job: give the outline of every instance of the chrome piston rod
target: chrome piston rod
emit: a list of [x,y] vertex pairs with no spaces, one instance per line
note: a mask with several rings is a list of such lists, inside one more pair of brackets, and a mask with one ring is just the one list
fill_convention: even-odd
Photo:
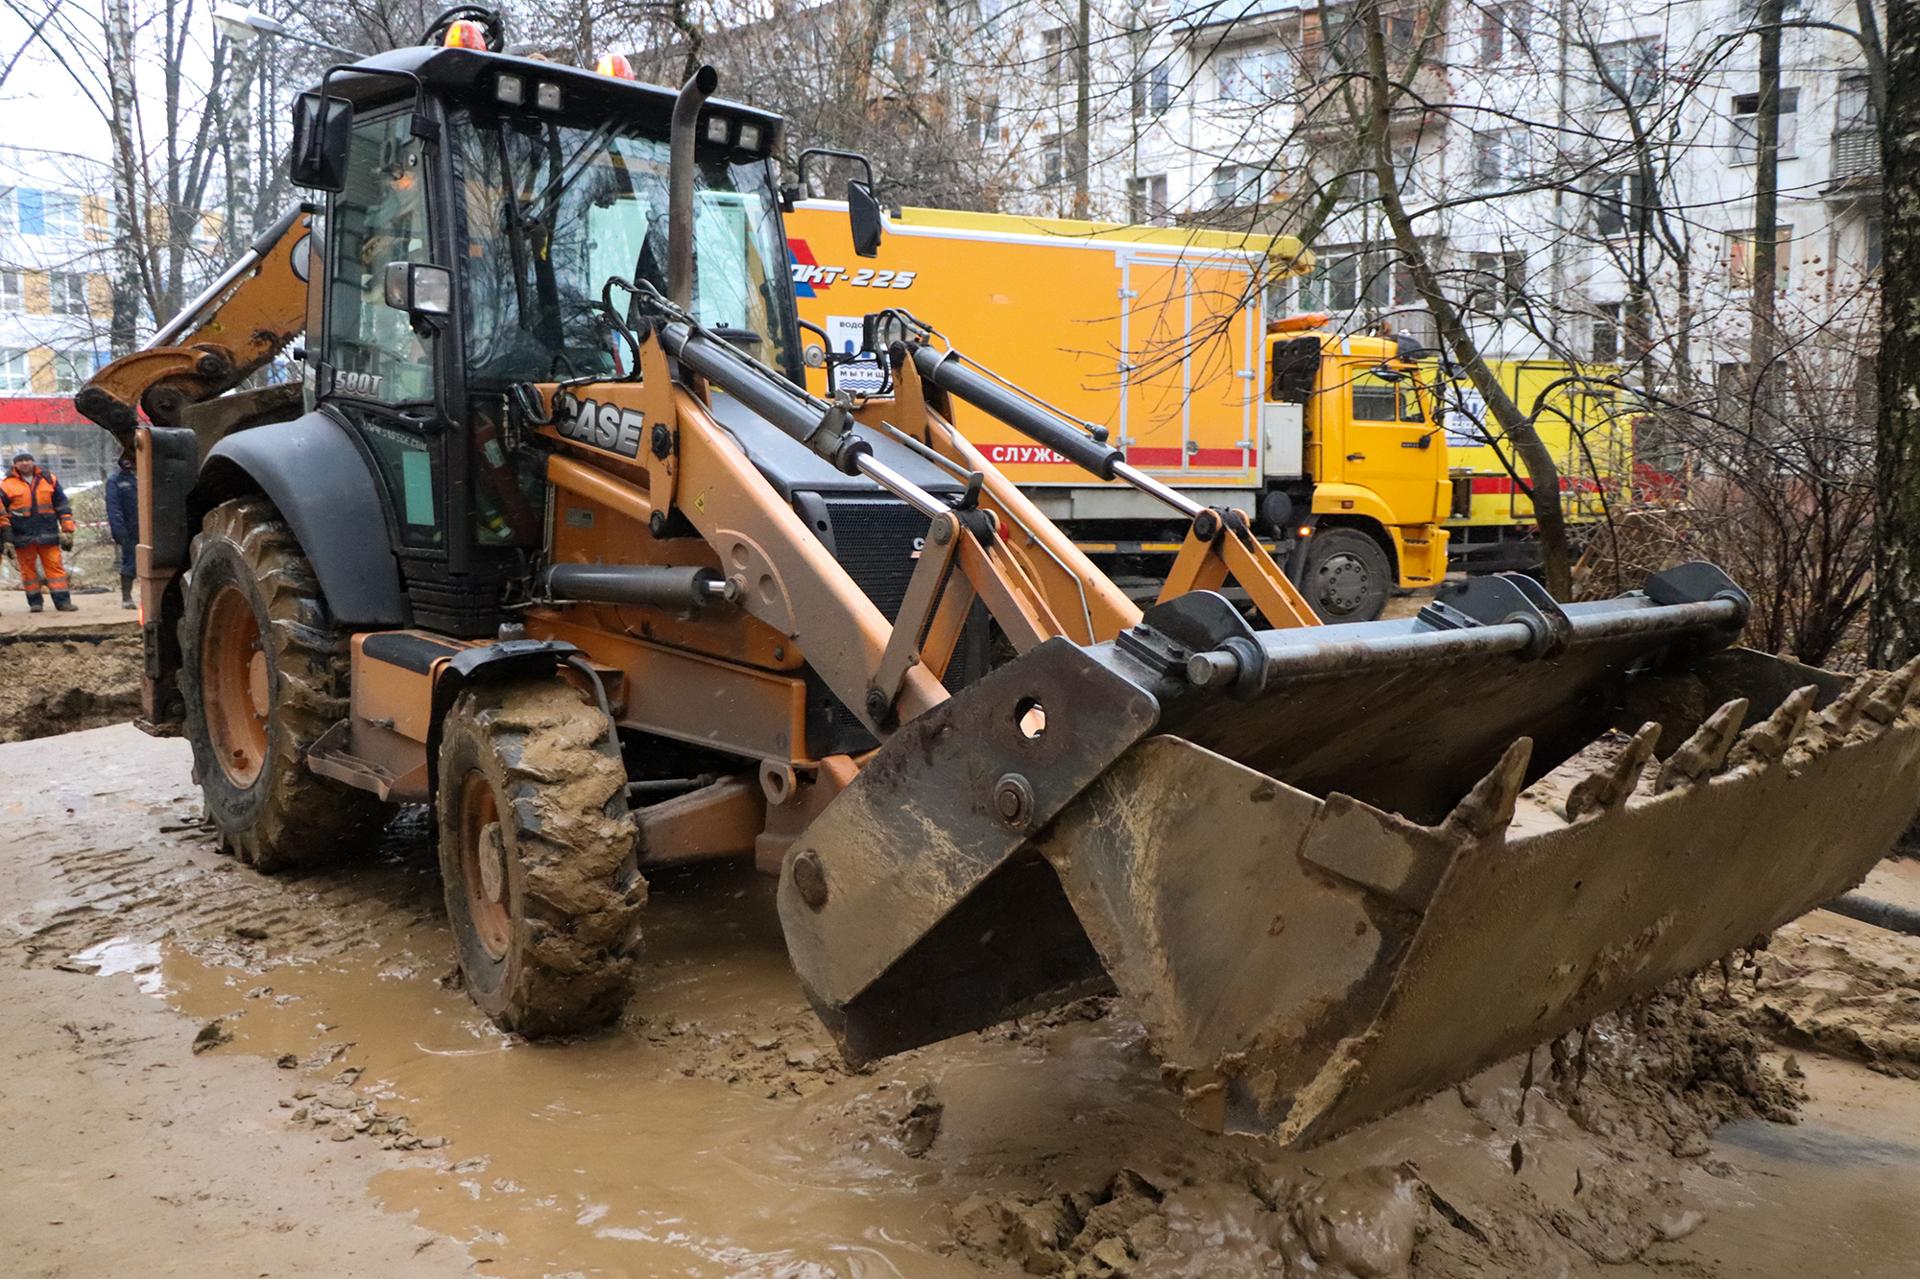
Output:
[[[1488,657],[1525,652],[1538,641],[1535,629],[1519,621],[1454,629],[1433,629],[1416,619],[1405,623],[1376,623],[1367,625],[1368,634],[1329,641],[1323,637],[1349,628],[1320,628],[1260,632],[1257,636],[1265,680],[1301,679],[1366,670],[1387,670],[1466,657]],[[1660,606],[1640,596],[1597,604],[1568,606],[1564,611],[1571,628],[1570,646],[1638,635],[1714,631],[1736,626],[1744,617],[1739,603],[1726,599]],[[1251,654],[1242,648],[1199,652],[1188,659],[1188,678],[1196,685],[1221,689],[1239,681]]]

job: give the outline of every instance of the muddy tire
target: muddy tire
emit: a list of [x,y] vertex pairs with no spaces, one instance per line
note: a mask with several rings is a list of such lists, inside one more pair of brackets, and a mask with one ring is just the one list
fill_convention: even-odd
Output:
[[376,840],[390,808],[373,796],[322,778],[306,768],[306,753],[327,729],[348,713],[348,634],[335,623],[297,540],[269,501],[253,496],[226,502],[209,512],[192,544],[180,626],[184,725],[207,810],[228,848],[242,861],[266,872],[328,864],[363,850]]
[[600,1026],[618,1016],[633,988],[638,922],[648,889],[635,864],[635,828],[626,803],[626,771],[617,751],[608,744],[605,716],[558,679],[480,687],[462,694],[445,720],[438,759],[437,815],[439,855],[447,908],[468,993],[500,1027],[532,1037],[573,1033]]
[[1386,552],[1372,537],[1358,529],[1335,527],[1320,530],[1311,537],[1299,587],[1322,622],[1333,623],[1370,621],[1380,618],[1394,585],[1392,567]]

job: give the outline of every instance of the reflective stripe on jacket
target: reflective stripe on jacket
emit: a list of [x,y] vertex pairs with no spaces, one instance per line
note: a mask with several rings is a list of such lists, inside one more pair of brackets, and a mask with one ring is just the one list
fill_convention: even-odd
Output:
[[55,545],[62,533],[74,533],[75,525],[68,499],[56,476],[36,467],[25,480],[10,468],[0,482],[0,533],[18,545]]

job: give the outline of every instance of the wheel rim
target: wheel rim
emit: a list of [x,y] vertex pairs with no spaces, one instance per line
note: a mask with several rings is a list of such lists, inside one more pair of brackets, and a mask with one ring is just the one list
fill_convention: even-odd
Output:
[[459,830],[461,873],[467,913],[479,941],[490,957],[498,962],[507,953],[511,932],[505,848],[494,791],[483,774],[477,769],[468,772],[462,782],[459,800]]
[[221,586],[207,612],[202,634],[201,683],[208,733],[218,764],[231,783],[242,790],[253,785],[264,768],[268,750],[268,718],[271,696],[260,628],[250,598],[236,585]]
[[1332,612],[1353,612],[1365,598],[1368,585],[1368,573],[1365,565],[1358,556],[1347,553],[1337,553],[1328,558],[1320,567],[1317,574],[1320,599]]

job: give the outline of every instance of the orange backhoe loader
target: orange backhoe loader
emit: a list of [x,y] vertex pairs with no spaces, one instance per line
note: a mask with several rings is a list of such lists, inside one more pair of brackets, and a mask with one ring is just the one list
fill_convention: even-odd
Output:
[[[1450,589],[1413,619],[1320,627],[1239,519],[1162,490],[1109,444],[982,372],[904,315],[874,317],[894,375],[888,394],[826,401],[806,392],[773,164],[780,119],[712,95],[711,68],[676,92],[512,55],[443,19],[426,43],[334,68],[295,107],[293,176],[325,203],[289,217],[142,352],[102,369],[78,402],[138,450],[147,728],[188,737],[209,816],[235,854],[265,871],[316,865],[367,840],[396,803],[434,804],[449,915],[471,997],[503,1026],[530,1034],[579,1031],[616,1015],[631,987],[650,870],[694,858],[751,857],[778,879],[778,913],[803,987],[850,1060],[872,1059],[1100,989],[1130,1000],[1196,1119],[1311,1140],[1393,1108],[1717,958],[1855,883],[1910,821],[1920,796],[1916,668],[1848,679],[1735,647],[1749,603],[1718,569],[1684,564],[1613,601],[1562,606],[1524,578],[1487,577]],[[1184,512],[1187,540],[1157,604],[1132,604],[968,440],[968,415],[998,418],[1105,479],[1118,478]],[[304,330],[298,385],[233,389]],[[876,205],[854,189],[855,239],[871,244]],[[1256,621],[1217,591],[1229,577],[1248,591]]]

